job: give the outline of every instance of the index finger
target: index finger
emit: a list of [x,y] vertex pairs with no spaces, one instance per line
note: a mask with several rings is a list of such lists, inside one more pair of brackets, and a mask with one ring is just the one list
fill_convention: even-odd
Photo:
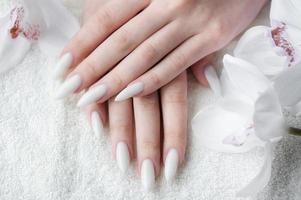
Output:
[[104,6],[100,7],[98,11],[90,17],[80,30],[70,41],[65,47],[62,53],[62,59],[67,56],[69,59],[69,66],[64,67],[67,68],[74,67],[77,65],[93,51],[100,44],[112,33],[121,26],[143,9],[148,5],[150,0],[112,0],[105,4]]

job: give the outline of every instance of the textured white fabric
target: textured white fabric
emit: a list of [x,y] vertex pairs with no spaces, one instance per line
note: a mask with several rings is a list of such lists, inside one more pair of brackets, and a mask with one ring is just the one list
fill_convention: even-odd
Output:
[[[75,106],[75,101],[71,99],[62,102],[53,99],[55,84],[49,75],[54,65],[34,47],[23,63],[0,77],[0,200],[7,200],[23,199],[28,200],[61,200],[70,199],[75,200],[114,199],[167,199],[236,200],[235,193],[255,176],[263,163],[263,151],[258,149],[248,153],[240,155],[223,154],[210,151],[199,146],[198,141],[189,134],[186,161],[174,183],[169,187],[162,177],[158,178],[156,190],[152,193],[144,193],[139,178],[136,174],[134,162],[127,176],[121,176],[116,163],[111,158],[111,148],[106,135],[100,136],[95,136],[87,123],[85,118]],[[282,199],[301,199],[301,173],[301,138],[290,136],[285,138],[276,148],[275,159],[273,163],[272,177],[269,186],[257,196],[259,200]],[[195,115],[203,106],[215,101],[210,90],[199,86],[193,78],[189,75],[189,118]],[[266,8],[258,18],[255,24],[268,24],[268,8]],[[77,6],[72,0],[68,0],[69,7],[73,9],[74,13],[79,13]],[[7,0],[0,0],[0,13],[7,8]],[[231,52],[234,42],[219,54]],[[293,123],[298,123],[297,119],[289,119]]]

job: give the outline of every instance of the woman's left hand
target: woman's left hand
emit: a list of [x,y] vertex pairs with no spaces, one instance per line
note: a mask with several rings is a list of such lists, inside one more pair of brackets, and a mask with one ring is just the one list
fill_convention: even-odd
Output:
[[[155,182],[155,177],[159,175],[161,167],[161,161],[162,159],[165,167],[164,173],[165,177],[168,182],[172,181],[176,174],[179,165],[183,162],[185,154],[187,131],[187,81],[186,72],[183,73],[159,91],[143,97],[137,97],[120,102],[116,102],[113,98],[109,102],[109,125],[113,156],[117,161],[119,168],[125,173],[131,160],[137,155],[137,170],[141,177],[143,186],[148,190],[152,188]],[[96,134],[102,134],[101,129],[101,123],[106,121],[105,117],[105,112],[103,104],[93,104],[87,107],[88,116],[91,120],[92,127]]]

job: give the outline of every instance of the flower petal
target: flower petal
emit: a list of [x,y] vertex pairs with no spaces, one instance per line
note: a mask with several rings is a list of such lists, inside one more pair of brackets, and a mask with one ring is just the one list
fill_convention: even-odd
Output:
[[271,146],[270,142],[267,142],[265,146],[264,161],[264,163],[260,171],[256,177],[248,184],[235,195],[238,197],[247,197],[252,196],[254,197],[259,192],[267,185],[269,181],[271,176],[272,164],[272,144]]
[[264,26],[256,26],[246,31],[239,41],[234,51],[234,56],[245,60],[257,66],[265,75],[270,76],[275,76],[288,67],[289,64],[287,56],[283,54],[283,50],[276,46],[271,36],[271,28]]
[[301,101],[296,104],[297,105],[286,107],[286,108],[290,113],[290,114],[294,116],[299,117],[301,116]]
[[300,21],[301,17],[301,9],[300,0],[273,0],[271,6],[270,16],[271,22],[272,27],[273,25],[273,21],[276,20],[295,27],[301,30],[301,25]]
[[255,130],[256,135],[264,141],[271,140],[279,140],[285,132],[286,131],[286,127],[284,119],[282,112],[281,106],[274,88],[271,87],[268,89],[263,93],[262,93],[258,99],[255,104],[254,118],[254,122]]
[[246,61],[239,58],[233,57],[229,55],[225,55],[223,60],[224,64],[224,68],[227,75],[232,83],[232,85],[236,87],[239,91],[240,93],[244,94],[249,97],[252,101],[256,101],[260,93],[261,93],[271,85],[271,83],[263,74],[257,67]]
[[71,38],[79,29],[79,24],[75,17],[66,9],[60,0],[38,0],[33,2],[38,3],[41,10],[42,11],[46,26],[44,30],[42,30],[41,36],[38,43],[42,52],[47,55],[54,56],[58,56],[61,51],[66,44]]
[[11,27],[10,14],[9,12],[7,15],[0,18],[0,73],[2,73],[10,69],[15,66],[23,60],[26,54],[30,49],[31,45],[31,42],[27,40],[27,39],[23,37],[19,37],[13,38],[9,30],[10,30]]
[[294,67],[290,68],[282,73],[276,78],[274,83],[274,87],[278,94],[280,102],[282,106],[292,106],[298,103],[301,99],[301,71],[301,62],[300,64]]
[[240,100],[230,99],[223,99],[218,101],[217,105],[212,105],[205,108],[198,113],[192,120],[192,126],[193,134],[197,140],[199,144],[204,146],[210,149],[221,152],[236,153],[246,152],[252,149],[257,146],[261,146],[262,145],[261,141],[257,138],[255,134],[248,137],[244,143],[240,145],[232,145],[226,142],[230,135],[231,136],[240,135],[252,122],[252,116],[253,110],[252,105],[249,104]]

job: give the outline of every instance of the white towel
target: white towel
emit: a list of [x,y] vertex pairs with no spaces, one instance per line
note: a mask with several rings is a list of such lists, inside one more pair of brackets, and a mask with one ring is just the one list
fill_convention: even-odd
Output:
[[[136,174],[134,162],[128,175],[122,176],[116,164],[112,159],[110,146],[107,135],[96,136],[89,127],[84,116],[75,106],[74,98],[64,101],[58,101],[53,99],[55,84],[49,75],[54,65],[34,46],[33,49],[22,63],[7,73],[0,76],[0,200],[7,200],[23,199],[28,200],[61,200],[70,199],[74,200],[113,199],[171,199],[236,200],[235,193],[255,176],[263,163],[263,150],[257,149],[248,153],[239,155],[223,154],[210,151],[199,146],[190,133],[185,164],[181,168],[177,178],[173,184],[168,186],[162,177],[158,178],[154,192],[148,193],[143,192],[139,178]],[[258,199],[301,199],[301,173],[301,138],[288,135],[278,146],[276,150],[276,157],[273,163],[272,179],[268,187],[258,195]],[[189,122],[199,109],[215,100],[210,90],[197,84],[194,78],[190,74],[189,79]],[[256,21],[255,24],[268,24],[268,6],[263,11]],[[70,0],[66,3],[76,14],[80,13],[79,4]],[[0,13],[6,9],[8,0],[0,0]],[[220,53],[231,52],[234,42]]]

